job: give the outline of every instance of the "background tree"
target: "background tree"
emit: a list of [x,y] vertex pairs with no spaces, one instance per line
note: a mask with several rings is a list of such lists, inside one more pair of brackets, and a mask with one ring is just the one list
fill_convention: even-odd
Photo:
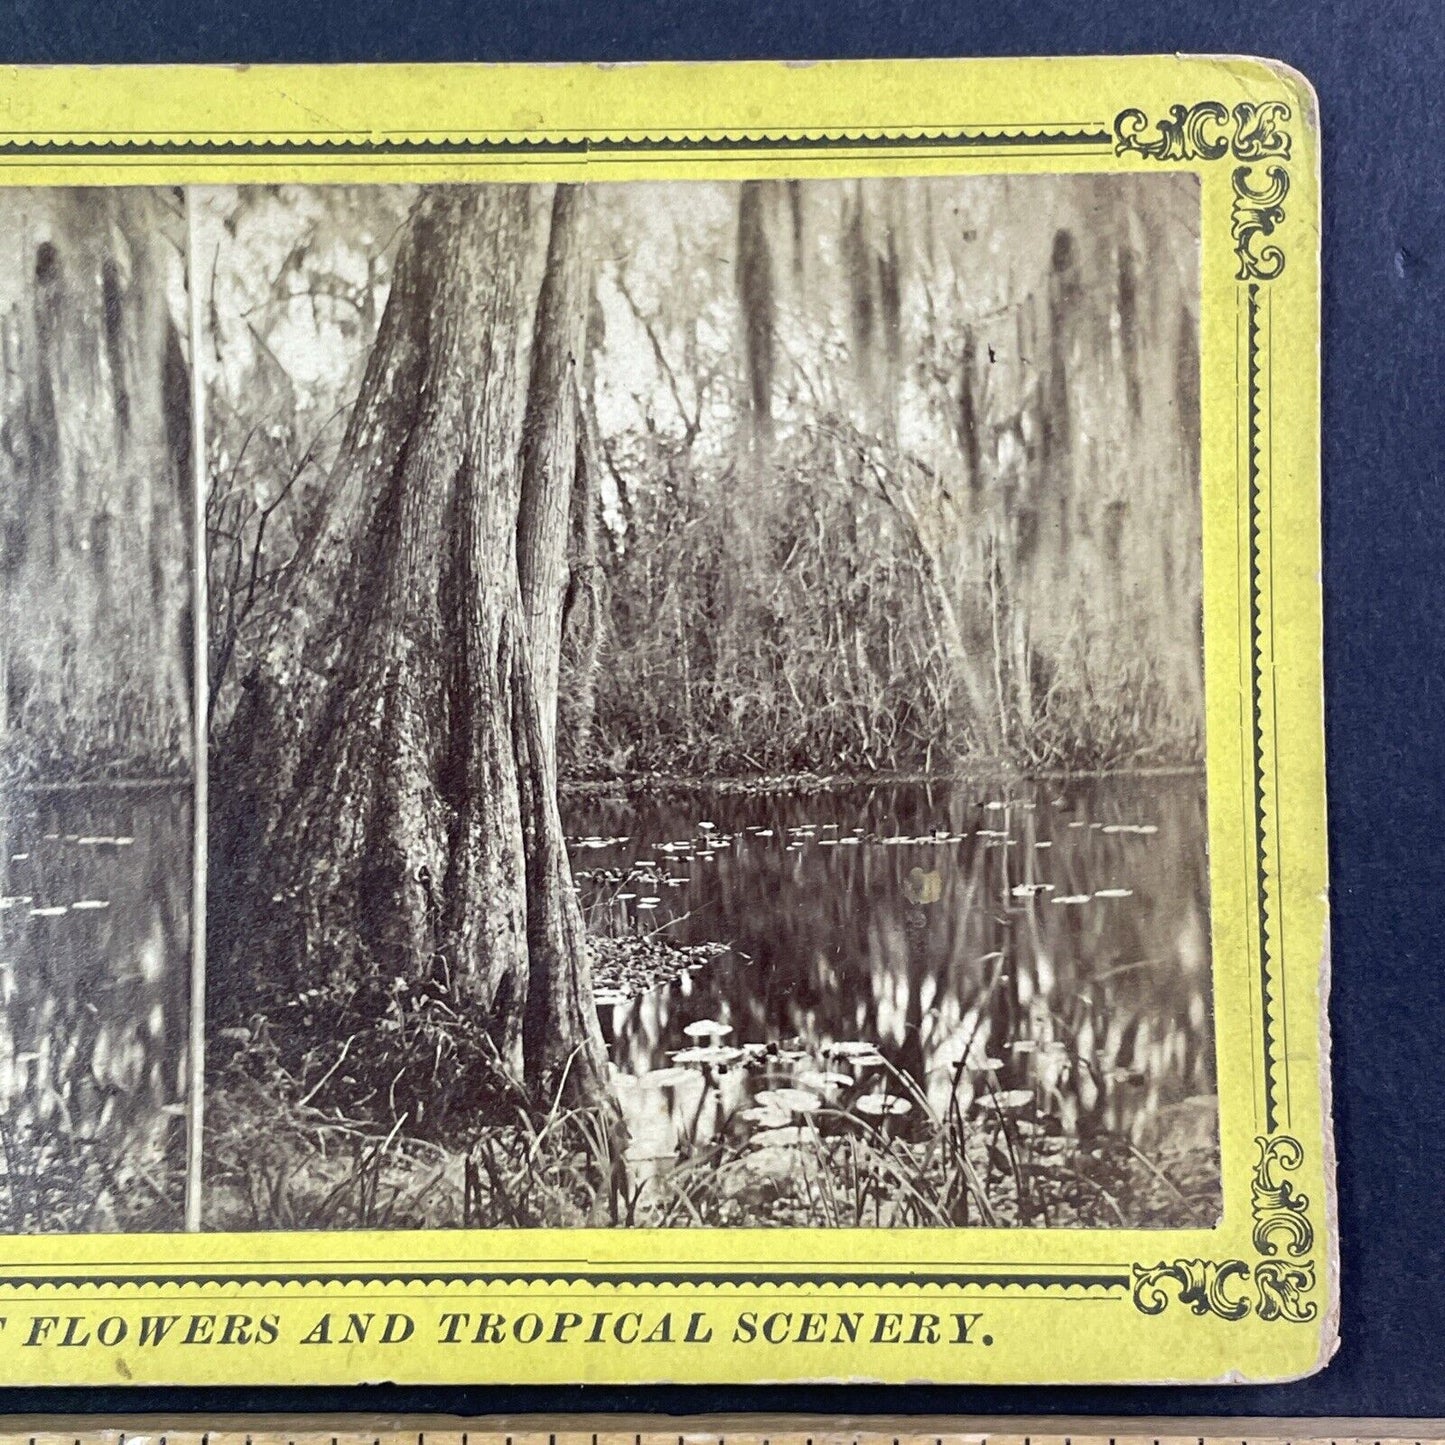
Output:
[[[596,740],[604,767],[684,772],[935,767],[988,757],[1028,766],[1108,766],[1199,759],[1202,746],[1198,443],[1197,194],[1187,178],[1016,177],[689,190],[685,209],[654,188],[613,188],[602,203],[618,243],[599,285],[610,324],[597,364],[603,444],[621,503],[608,577],[616,665],[605,669]],[[765,409],[770,440],[763,472],[738,485],[738,457],[756,467],[758,417]]]
[[186,314],[181,199],[170,192],[135,190],[38,190],[6,193],[0,292],[0,735],[13,762],[45,775],[153,774],[180,771],[189,759],[190,592],[188,554],[191,509],[189,369],[182,337]]
[[322,189],[291,185],[190,191],[205,324],[201,363],[207,382],[209,641],[209,706],[217,733],[226,723],[238,697],[238,682],[253,666],[275,619],[272,603],[343,439],[390,284],[398,244],[417,196],[414,186]]

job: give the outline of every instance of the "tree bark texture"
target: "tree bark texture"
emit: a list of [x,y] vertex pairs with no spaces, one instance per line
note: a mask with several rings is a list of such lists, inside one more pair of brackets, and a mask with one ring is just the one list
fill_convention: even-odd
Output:
[[555,189],[546,268],[537,307],[522,448],[522,494],[517,533],[518,564],[522,596],[542,712],[544,742],[555,760],[556,705],[562,636],[562,616],[570,578],[568,532],[580,449],[578,367],[585,340],[589,293],[585,220],[586,190],[578,186],[560,185]]
[[[568,435],[571,395],[552,388],[566,361],[580,275],[568,203],[560,200],[540,304],[530,305],[524,278],[533,225],[525,187],[439,187],[423,194],[399,258],[385,312],[335,470],[293,568],[279,622],[228,729],[215,764],[213,959],[230,976],[260,966],[273,984],[323,985],[365,1017],[380,1016],[389,991],[429,982],[478,1016],[533,1098],[593,1102],[606,1096],[606,1059],[592,998],[583,924],[574,895],[556,801],[552,735],[557,641],[539,648],[537,633],[560,628],[560,603],[548,600],[565,563],[567,494],[551,437]],[[532,400],[521,383],[534,318]],[[524,463],[523,408],[530,414]]]

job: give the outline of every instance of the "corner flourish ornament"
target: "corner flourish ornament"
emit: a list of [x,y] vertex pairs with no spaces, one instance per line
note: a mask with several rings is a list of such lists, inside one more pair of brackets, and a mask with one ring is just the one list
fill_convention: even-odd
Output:
[[1280,127],[1290,119],[1290,109],[1284,102],[1271,101],[1254,104],[1246,102],[1234,106],[1235,131],[1231,143],[1231,152],[1236,159],[1246,161],[1271,159],[1288,160],[1290,156],[1290,135]]
[[1289,190],[1289,175],[1280,165],[1265,167],[1265,184],[1257,190],[1251,183],[1252,168],[1241,165],[1234,170],[1232,180],[1235,196],[1231,215],[1236,254],[1239,259],[1238,280],[1271,280],[1279,275],[1285,264],[1284,254],[1276,244],[1257,244],[1257,236],[1271,236],[1284,218],[1282,203]]
[[[1282,274],[1286,258],[1279,245],[1259,239],[1271,237],[1285,218],[1283,202],[1289,190],[1289,174],[1279,163],[1291,159],[1291,136],[1283,127],[1291,117],[1290,107],[1282,101],[1240,102],[1231,110],[1218,100],[1204,100],[1191,105],[1175,104],[1151,129],[1148,115],[1136,108],[1121,110],[1114,120],[1115,155],[1134,153],[1158,162],[1216,161],[1229,156],[1240,163],[1231,174],[1235,198],[1231,214],[1231,231],[1239,264],[1236,276],[1239,281],[1270,281]],[[1262,184],[1255,181],[1253,162],[1277,162],[1264,168]]]
[[[1303,1163],[1303,1149],[1292,1136],[1281,1135],[1272,1137],[1259,1137],[1256,1141],[1259,1154],[1254,1170],[1252,1187],[1253,1241],[1256,1251],[1265,1256],[1277,1256],[1282,1252],[1296,1259],[1307,1255],[1313,1243],[1314,1231],[1307,1215],[1308,1197],[1297,1192],[1280,1171],[1293,1172]],[[1283,1236],[1283,1252],[1275,1236]]]
[[1157,139],[1140,139],[1150,128],[1145,112],[1132,108],[1120,112],[1114,123],[1116,156],[1133,151],[1147,158],[1160,161],[1218,160],[1229,150],[1228,134],[1220,128],[1226,125],[1229,113],[1224,105],[1217,101],[1204,101],[1187,107],[1179,103],[1171,107],[1168,116],[1156,123]]
[[1256,1261],[1186,1259],[1133,1266],[1132,1299],[1142,1314],[1160,1315],[1175,1298],[1198,1315],[1238,1322],[1253,1311],[1260,1320],[1307,1324],[1318,1316],[1318,1305],[1308,1298],[1316,1279],[1314,1263],[1304,1260],[1314,1243],[1314,1229],[1307,1216],[1308,1200],[1285,1176],[1303,1164],[1304,1148],[1290,1135],[1257,1136],[1258,1156],[1252,1176],[1253,1247],[1263,1258]]
[[1177,1283],[1179,1303],[1188,1305],[1196,1315],[1214,1314],[1225,1320],[1235,1321],[1245,1318],[1250,1312],[1251,1302],[1247,1295],[1232,1296],[1226,1287],[1232,1280],[1249,1277],[1249,1266],[1242,1260],[1210,1261],[1199,1259],[1184,1259],[1169,1263],[1163,1262],[1151,1267],[1135,1265],[1133,1295],[1135,1304],[1144,1314],[1160,1314],[1170,1302],[1164,1281]]
[[1257,1292],[1256,1312],[1261,1320],[1280,1320],[1293,1323],[1309,1323],[1318,1316],[1318,1304],[1303,1297],[1314,1286],[1314,1271],[1312,1266],[1293,1266],[1279,1260],[1264,1260],[1255,1266],[1255,1284]]

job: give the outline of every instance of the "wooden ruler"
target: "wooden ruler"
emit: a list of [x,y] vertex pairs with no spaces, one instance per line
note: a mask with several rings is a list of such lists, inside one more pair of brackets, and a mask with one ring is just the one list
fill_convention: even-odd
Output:
[[0,1419],[0,1445],[1408,1445],[1445,1440],[1445,1421],[1397,1419],[1114,1418],[1090,1417],[869,1417],[863,1418],[724,1416],[702,1417],[555,1416],[463,1419],[430,1417],[312,1416],[205,1417],[176,1415],[124,1418],[48,1417]]

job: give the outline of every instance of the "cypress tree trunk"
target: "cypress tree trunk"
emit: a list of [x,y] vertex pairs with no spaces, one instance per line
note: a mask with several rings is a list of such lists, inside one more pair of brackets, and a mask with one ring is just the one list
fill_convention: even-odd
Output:
[[604,631],[604,586],[598,539],[602,508],[599,448],[589,400],[579,389],[577,400],[577,454],[570,505],[568,556],[568,583],[562,618],[562,683],[558,700],[559,747],[562,758],[583,766],[590,759],[596,706],[597,679]]
[[179,221],[173,200],[159,191],[18,191],[5,195],[0,292],[0,667],[5,683],[4,716],[11,740],[42,769],[174,771],[189,755],[190,596],[187,561],[191,492],[189,472],[189,372],[170,313],[168,291],[180,278]]
[[586,191],[576,186],[560,185],[555,189],[546,269],[537,306],[522,451],[522,493],[517,538],[520,583],[543,718],[543,739],[554,757],[563,609],[570,578],[568,534],[580,457],[577,369],[584,342],[590,293],[585,228]]
[[[259,959],[270,980],[321,987],[363,1019],[381,1019],[394,987],[428,983],[480,1019],[532,1098],[591,1105],[608,1098],[605,1052],[592,1000],[583,924],[573,892],[557,808],[551,736],[560,605],[537,608],[562,564],[568,491],[561,491],[561,530],[551,524],[562,476],[537,438],[565,433],[571,397],[554,389],[560,320],[573,314],[580,277],[569,202],[560,200],[534,340],[533,395],[525,400],[519,374],[532,312],[522,278],[532,223],[524,187],[436,188],[423,196],[404,244],[362,388],[324,499],[294,566],[279,625],[239,704],[216,761],[213,944],[221,993]],[[527,465],[520,461],[524,404],[532,416]]]

